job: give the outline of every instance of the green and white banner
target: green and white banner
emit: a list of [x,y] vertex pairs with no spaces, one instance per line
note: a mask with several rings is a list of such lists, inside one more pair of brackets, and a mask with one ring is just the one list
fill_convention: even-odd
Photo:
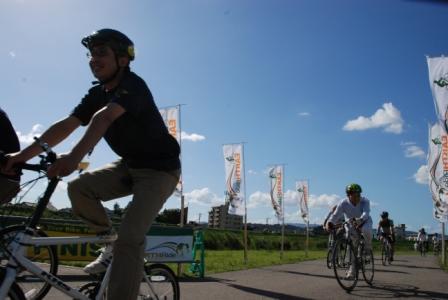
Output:
[[447,185],[448,175],[448,138],[439,122],[429,127],[429,136],[428,159],[427,165],[429,176],[429,184],[434,206],[434,217],[438,220],[443,222],[447,220],[448,216],[448,189]]
[[[181,145],[181,139],[180,118],[180,105],[174,106],[158,109],[168,130],[171,135],[178,141],[179,145]],[[175,194],[181,196],[183,190],[182,187],[182,176],[181,176],[178,183],[176,187]]]
[[270,192],[271,202],[274,210],[278,219],[281,220],[283,219],[283,195],[284,197],[283,188],[283,180],[284,174],[282,165],[278,165],[273,167],[269,170],[270,186]]
[[309,196],[308,181],[297,181],[296,184],[296,189],[298,193],[299,199],[299,206],[301,214],[302,219],[306,222],[310,221],[309,220],[309,215],[308,202]]
[[244,190],[245,192],[244,172],[243,149],[243,144],[228,144],[223,146],[223,151],[225,166],[226,190],[225,192],[226,200],[229,204],[229,214],[234,214],[242,216],[246,215],[245,214],[245,197]]

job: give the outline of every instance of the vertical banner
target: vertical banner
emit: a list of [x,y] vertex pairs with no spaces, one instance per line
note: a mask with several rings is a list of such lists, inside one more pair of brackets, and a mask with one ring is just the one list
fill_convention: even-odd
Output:
[[[179,145],[181,145],[181,141],[180,118],[180,105],[159,109],[159,111],[170,134],[178,141]],[[178,183],[176,187],[175,194],[180,197],[181,197],[183,189],[182,184],[182,176],[181,176]]]
[[301,216],[303,220],[307,223],[309,220],[309,215],[308,202],[309,196],[308,181],[297,181],[296,184],[296,189],[298,193],[299,199],[299,204]]
[[427,57],[428,68],[429,72],[429,81],[435,105],[437,117],[441,124],[445,133],[448,132],[447,128],[448,110],[448,57],[437,57],[431,58]]
[[223,145],[223,150],[225,165],[226,189],[225,194],[226,198],[226,202],[230,202],[229,209],[229,214],[234,214],[244,216],[245,214],[245,208],[244,204],[245,199],[244,190],[244,173],[243,150],[243,144],[229,144],[227,145]]
[[269,170],[270,184],[270,194],[272,205],[278,219],[281,220],[283,219],[283,165],[278,165],[273,167]]
[[442,222],[445,222],[448,216],[448,194],[447,181],[448,179],[446,170],[448,162],[448,138],[439,122],[429,127],[429,136],[428,159],[427,165],[429,176],[429,188],[432,196],[434,207],[434,218]]

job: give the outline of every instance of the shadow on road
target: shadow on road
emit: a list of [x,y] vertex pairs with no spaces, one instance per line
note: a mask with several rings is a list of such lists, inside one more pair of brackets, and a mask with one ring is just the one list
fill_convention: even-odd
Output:
[[276,299],[297,300],[310,300],[313,298],[307,298],[294,296],[282,293],[255,288],[237,284],[233,283],[234,280],[205,277],[206,278],[182,278],[179,282],[214,282],[222,284],[251,294],[260,296],[261,299],[268,298]]
[[440,268],[438,267],[431,267],[421,266],[413,265],[397,264],[393,263],[392,266],[402,267],[407,268],[415,269],[416,268],[421,269],[436,270],[440,270]]
[[407,272],[399,271],[387,269],[375,269],[375,272],[391,273],[404,274],[410,274]]
[[435,299],[448,299],[448,293],[443,293],[432,291],[422,290],[416,286],[411,285],[399,284],[395,284],[397,285],[386,283],[376,282],[373,286],[361,288],[352,292],[351,295],[360,297],[377,298],[410,298]]

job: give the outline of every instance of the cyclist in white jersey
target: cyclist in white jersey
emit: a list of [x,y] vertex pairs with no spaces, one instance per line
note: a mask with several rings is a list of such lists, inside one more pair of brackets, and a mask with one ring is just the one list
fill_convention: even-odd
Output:
[[[335,222],[345,215],[345,219],[351,219],[355,218],[362,221],[356,226],[361,227],[360,228],[365,239],[365,250],[369,252],[372,248],[372,220],[370,216],[370,201],[365,197],[361,197],[362,189],[359,184],[354,183],[347,185],[346,190],[347,197],[339,203],[336,209],[327,222],[327,230],[333,229]],[[348,277],[352,276],[352,271],[351,269],[347,275]]]

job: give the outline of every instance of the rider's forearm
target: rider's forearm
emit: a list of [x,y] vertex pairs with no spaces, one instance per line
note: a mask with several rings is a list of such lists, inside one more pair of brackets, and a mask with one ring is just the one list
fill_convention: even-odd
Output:
[[[49,127],[39,138],[41,142],[46,143],[51,147],[55,146],[65,139],[80,125],[80,121],[74,117],[68,117],[64,119],[59,121],[58,121]],[[29,146],[21,151],[20,155],[24,162],[41,153],[42,149],[39,143],[35,142]]]
[[101,112],[93,117],[91,122],[87,130],[84,135],[81,139],[71,151],[70,153],[76,160],[80,161],[98,142],[104,135],[110,125],[114,121],[104,116]]

